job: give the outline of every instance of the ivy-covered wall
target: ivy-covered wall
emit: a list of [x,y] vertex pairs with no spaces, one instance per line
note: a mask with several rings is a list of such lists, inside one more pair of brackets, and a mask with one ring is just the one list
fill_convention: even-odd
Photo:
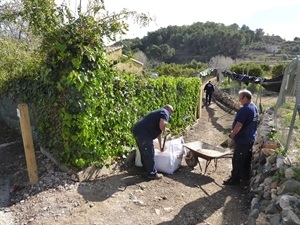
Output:
[[197,78],[186,78],[160,77],[155,79],[147,78],[142,79],[132,74],[122,74],[109,67],[105,73],[101,70],[96,70],[92,73],[82,73],[74,71],[65,76],[55,85],[40,80],[22,79],[20,81],[27,91],[19,92],[22,102],[28,103],[34,129],[37,133],[37,143],[46,148],[62,163],[72,168],[82,168],[92,165],[102,166],[110,157],[119,158],[127,154],[131,147],[135,146],[135,142],[131,133],[131,127],[138,119],[150,111],[162,107],[166,104],[172,104],[175,110],[170,121],[171,131],[178,134],[187,126],[196,121],[199,99],[199,89],[202,82]]

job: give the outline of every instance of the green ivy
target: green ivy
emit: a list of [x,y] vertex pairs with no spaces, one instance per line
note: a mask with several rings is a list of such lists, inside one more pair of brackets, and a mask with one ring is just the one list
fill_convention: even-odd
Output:
[[[42,7],[51,7],[53,2],[33,1],[27,0],[25,6],[30,25],[34,26],[33,32],[43,36],[41,47],[35,51],[39,60],[37,65],[26,71],[21,76],[7,77],[4,83],[6,93],[12,96],[21,98],[22,102],[29,103],[33,124],[37,134],[38,143],[49,150],[61,163],[73,168],[81,169],[91,165],[104,166],[110,158],[118,159],[127,154],[128,149],[136,144],[131,133],[131,128],[136,121],[150,111],[162,107],[167,103],[174,105],[175,111],[170,122],[172,132],[179,134],[187,126],[195,121],[198,108],[200,79],[196,78],[168,77],[161,77],[157,79],[142,79],[132,74],[122,74],[113,68],[112,64],[107,59],[103,39],[104,34],[110,37],[123,25],[115,19],[99,21],[88,15],[80,15],[77,19],[67,14],[65,15],[70,21],[62,26],[61,21],[65,17],[58,13],[64,13],[63,8],[58,12],[53,9],[46,9],[44,13],[30,9],[40,2]],[[53,21],[49,25],[43,20],[48,17]],[[32,66],[34,59],[32,58],[28,65]]]

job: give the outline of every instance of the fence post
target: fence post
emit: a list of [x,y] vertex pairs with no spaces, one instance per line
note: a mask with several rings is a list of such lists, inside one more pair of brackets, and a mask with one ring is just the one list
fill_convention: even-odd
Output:
[[201,84],[199,90],[199,96],[200,94],[199,99],[199,104],[198,102],[199,106],[199,113],[198,111],[199,115],[198,113],[199,120],[201,118],[202,114],[202,99],[203,93],[202,82],[201,80]]
[[31,126],[29,117],[28,108],[27,104],[23,103],[22,104],[18,104],[17,108],[17,112],[20,119],[20,123],[23,142],[25,153],[27,167],[29,178],[30,183],[35,185],[38,181],[38,174],[36,161],[34,148],[33,143]]

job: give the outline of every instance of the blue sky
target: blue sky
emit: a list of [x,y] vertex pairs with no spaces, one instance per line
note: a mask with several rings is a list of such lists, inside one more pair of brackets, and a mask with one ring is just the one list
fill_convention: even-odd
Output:
[[[188,0],[183,1],[169,0],[104,0],[107,10],[111,12],[117,12],[124,8],[135,11],[148,14],[157,20],[145,28],[141,28],[130,21],[127,22],[131,24],[129,32],[123,38],[130,38],[147,36],[147,32],[154,31],[162,27],[166,27],[170,25],[190,25],[196,22],[211,22],[222,23],[226,25],[230,25],[234,23],[238,24],[240,27],[245,24],[252,30],[262,28],[266,34],[273,35],[278,35],[287,40],[292,40],[296,37],[300,37],[300,0],[254,0],[250,1],[230,0],[216,0],[212,1]],[[65,2],[69,2],[74,5],[79,3],[80,0],[65,0]],[[83,4],[87,3],[87,0],[81,0]]]

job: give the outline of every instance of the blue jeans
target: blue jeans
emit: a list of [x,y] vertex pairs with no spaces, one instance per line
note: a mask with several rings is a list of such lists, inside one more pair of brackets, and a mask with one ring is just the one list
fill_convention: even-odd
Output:
[[231,179],[234,180],[242,180],[246,181],[249,180],[250,176],[250,172],[252,156],[252,150],[253,142],[244,144],[235,143],[235,148],[232,160],[232,164]]

